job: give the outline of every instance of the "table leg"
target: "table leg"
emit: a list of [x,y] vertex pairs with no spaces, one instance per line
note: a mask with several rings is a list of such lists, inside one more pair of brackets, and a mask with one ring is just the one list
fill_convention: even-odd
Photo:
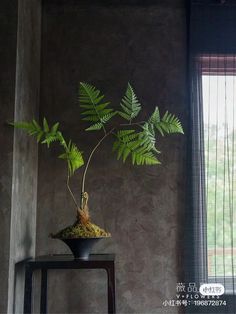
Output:
[[24,314],[31,314],[32,300],[32,279],[33,271],[29,265],[26,265],[25,270],[25,281],[24,298]]
[[108,281],[108,313],[111,314],[115,314],[116,312],[115,295],[115,276],[114,265],[112,264],[113,265],[109,265],[106,270],[107,271]]
[[40,313],[42,314],[46,314],[47,312],[47,271],[46,269],[42,269],[41,272],[41,291],[40,308]]

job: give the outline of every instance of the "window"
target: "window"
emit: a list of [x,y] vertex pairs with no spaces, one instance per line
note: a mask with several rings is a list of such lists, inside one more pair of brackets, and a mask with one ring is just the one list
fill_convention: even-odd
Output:
[[202,94],[204,138],[205,198],[206,213],[207,221],[206,225],[207,249],[207,274],[209,282],[221,282],[225,287],[228,294],[236,291],[233,278],[236,277],[236,57],[228,55],[214,56],[204,56],[200,57],[202,81]]

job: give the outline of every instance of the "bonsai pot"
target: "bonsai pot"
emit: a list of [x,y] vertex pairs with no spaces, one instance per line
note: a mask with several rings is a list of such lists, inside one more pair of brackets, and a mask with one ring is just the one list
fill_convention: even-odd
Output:
[[73,254],[76,260],[77,259],[88,259],[92,248],[99,240],[103,239],[103,237],[96,237],[92,238],[79,238],[63,239],[59,239],[61,240],[69,247]]

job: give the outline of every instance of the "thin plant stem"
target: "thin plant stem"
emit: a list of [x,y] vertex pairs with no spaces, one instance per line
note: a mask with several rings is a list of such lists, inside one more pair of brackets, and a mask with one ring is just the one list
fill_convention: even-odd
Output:
[[69,185],[69,183],[70,177],[68,172],[67,179],[67,187],[70,194],[72,198],[77,210],[78,210],[79,207],[75,197]]
[[85,183],[87,171],[90,164],[91,159],[93,155],[98,148],[105,139],[113,132],[115,128],[112,128],[111,130],[105,133],[105,134],[99,141],[93,149],[90,154],[87,161],[86,166],[84,170],[82,179],[81,194],[81,209],[83,204],[83,197],[85,190]]

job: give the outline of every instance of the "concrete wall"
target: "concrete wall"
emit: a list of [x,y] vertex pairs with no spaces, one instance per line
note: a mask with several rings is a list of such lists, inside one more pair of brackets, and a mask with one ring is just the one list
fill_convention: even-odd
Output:
[[[129,80],[132,83],[143,105],[142,119],[150,114],[157,104],[163,112],[167,109],[179,116],[185,126],[188,112],[186,98],[186,35],[185,10],[183,1],[155,1],[156,4],[132,5],[119,4],[106,6],[76,1],[55,1],[44,1],[42,27],[42,63],[40,117],[46,116],[50,122],[60,121],[62,129],[67,137],[71,137],[81,148],[86,156],[96,142],[97,134],[83,134],[85,124],[80,121],[80,110],[76,101],[78,82],[83,81],[92,83],[101,89],[117,106]],[[169,138],[159,138],[159,147],[162,151],[162,167],[133,167],[128,163],[124,165],[111,154],[111,140],[107,141],[94,157],[88,176],[87,190],[90,194],[90,208],[93,221],[108,229],[112,234],[112,239],[102,241],[93,252],[114,252],[117,256],[116,268],[117,276],[117,301],[118,313],[178,313],[178,308],[163,308],[161,302],[174,296],[177,282],[183,280],[182,257],[183,215],[185,207],[186,175],[186,136],[173,136]],[[61,241],[48,238],[48,233],[56,231],[74,221],[73,203],[66,191],[66,170],[62,161],[56,158],[59,149],[48,150],[40,146],[39,163],[37,233],[37,254],[54,253],[70,253]],[[49,313],[101,313],[106,311],[106,286],[104,273],[97,271],[51,271],[49,281]],[[80,171],[77,178],[72,179],[72,187],[79,198]]]
[[0,137],[1,149],[0,196],[0,225],[1,239],[5,239],[1,243],[1,272],[0,276],[1,284],[0,313],[22,312],[23,290],[24,277],[21,269],[17,266],[15,271],[15,263],[33,255],[35,251],[37,178],[37,146],[34,140],[30,139],[25,134],[6,125],[6,121],[17,121],[28,120],[37,115],[39,96],[41,20],[41,0],[21,0],[18,5],[17,1],[2,1],[1,6],[1,28],[4,32],[1,36],[1,58],[2,62],[1,79],[2,88],[1,93],[1,112]]
[[0,144],[1,148],[0,159],[0,236],[1,240],[0,253],[0,279],[1,285],[0,312],[4,314],[7,310],[8,271],[9,259],[10,228],[11,210],[12,173],[12,158],[13,136],[12,130],[6,124],[6,120],[13,120],[14,114],[14,101],[16,61],[16,49],[17,27],[17,1],[2,0],[1,3],[0,26],[0,60],[5,60],[1,63],[0,80],[1,84],[0,101],[1,108],[0,123]]
[[[24,259],[35,255],[36,223],[37,183],[37,171],[38,155],[37,144],[35,139],[29,137],[22,131],[16,129],[14,135],[13,158],[12,193],[11,228],[10,243],[9,277],[8,300],[8,313],[20,313],[23,309],[23,295],[24,281],[23,270],[18,267],[15,270],[15,264]],[[14,117],[15,121],[28,121],[33,118],[37,118],[38,106],[39,102],[40,56],[41,22],[41,0],[23,0],[19,2],[18,13],[17,59],[16,71],[15,110]]]

